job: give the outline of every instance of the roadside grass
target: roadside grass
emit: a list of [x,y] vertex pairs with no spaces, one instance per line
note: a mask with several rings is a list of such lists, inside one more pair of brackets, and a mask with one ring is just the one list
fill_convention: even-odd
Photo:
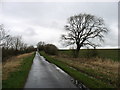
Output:
[[115,88],[113,86],[106,83],[102,81],[92,77],[88,75],[77,70],[72,68],[68,65],[61,61],[48,55],[43,52],[40,52],[40,54],[46,58],[50,63],[53,63],[62,69],[71,76],[75,79],[81,82],[86,86],[89,88]]
[[6,63],[3,67],[3,70],[4,74],[3,72],[2,86],[3,90],[5,88],[23,88],[28,75],[30,69],[33,61],[33,59],[35,55],[35,53],[30,53],[27,55],[24,54],[23,56],[18,56],[15,62],[15,58],[14,58],[9,61],[8,59],[7,65]]
[[[79,52],[79,57],[77,58],[73,58],[73,52],[70,50],[59,50],[59,55],[57,56],[53,56],[56,58],[66,64],[72,67],[73,67],[79,71],[84,73],[97,79],[101,80],[106,83],[110,84],[115,87],[118,87],[118,76],[119,72],[118,71],[120,60],[119,56],[118,56],[120,52],[120,49],[96,49],[97,55],[96,57],[86,57],[86,53],[89,51],[85,49],[81,49],[80,54]],[[93,51],[93,49],[89,49],[92,51]]]
[[[94,50],[96,51],[98,55],[96,56],[104,59],[107,59],[115,61],[120,61],[119,55],[120,51],[120,49],[98,49]],[[72,57],[73,55],[72,54],[72,50],[59,50],[59,53],[63,55],[64,53],[64,56]],[[79,55],[79,57],[85,58],[86,57],[86,53],[89,51],[86,49],[81,49]],[[94,49],[90,49],[91,51]]]
[[56,58],[66,64],[78,70],[79,71],[84,73],[90,76],[100,80],[106,83],[110,84],[115,87],[117,87],[118,79],[118,71],[119,63],[117,62],[112,61],[108,60],[106,60],[102,61],[102,60],[98,58],[91,59],[87,59],[81,58],[83,59],[79,58],[78,59],[74,58],[63,58],[56,56],[53,57]]

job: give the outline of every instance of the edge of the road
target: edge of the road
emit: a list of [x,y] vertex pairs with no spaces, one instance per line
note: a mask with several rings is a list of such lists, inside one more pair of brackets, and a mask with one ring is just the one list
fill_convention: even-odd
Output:
[[32,65],[35,54],[35,52],[31,53],[32,54],[27,53],[30,54],[25,56],[26,57],[21,57],[21,63],[20,61],[21,64],[20,65],[15,67],[16,69],[13,71],[9,72],[9,75],[7,79],[3,80],[2,81],[2,90],[8,89],[6,90],[10,89],[14,90],[15,88],[20,89],[18,88],[23,88],[27,79],[28,75]]
[[[60,71],[60,72],[65,74],[69,76],[71,78],[71,82],[77,87],[82,90],[91,90],[89,88],[85,86],[85,85],[74,78],[62,69],[58,66],[55,64],[51,62],[46,58],[38,52],[36,52],[40,55],[38,56],[44,58],[47,62],[53,65],[56,69],[56,70]],[[72,68],[71,66],[70,68]]]
[[85,89],[89,90],[102,89],[106,89],[110,90],[111,88],[112,90],[116,89],[114,90],[118,89],[114,87],[101,81],[102,80],[98,80],[92,77],[87,75],[87,74],[80,72],[76,69],[67,65],[66,64],[61,62],[61,61],[56,59],[56,58],[51,57],[44,52],[40,52],[39,51],[40,55],[44,56],[44,57],[46,60],[47,61],[51,63],[53,63],[58,67],[60,68],[67,73],[72,77],[73,77],[74,82],[78,87],[83,88],[82,90],[84,89],[87,90]]

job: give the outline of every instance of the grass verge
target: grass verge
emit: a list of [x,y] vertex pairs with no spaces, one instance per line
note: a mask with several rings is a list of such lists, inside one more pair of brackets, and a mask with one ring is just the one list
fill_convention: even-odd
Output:
[[109,60],[104,60],[104,58],[102,62],[102,59],[96,58],[89,59],[81,58],[64,58],[57,56],[53,56],[51,57],[56,58],[62,62],[68,65],[69,66],[73,67],[74,68],[83,73],[87,74],[89,76],[93,77],[106,83],[109,84],[114,87],[117,87],[118,79],[118,64],[120,63]]
[[28,56],[24,57],[20,65],[21,66],[18,66],[16,70],[12,72],[9,73],[9,77],[6,78],[8,79],[2,80],[2,86],[3,90],[5,88],[23,88],[27,77],[32,64],[34,56],[35,56],[35,53],[32,54]]
[[92,78],[85,74],[74,69],[69,67],[69,66],[62,62],[49,56],[43,52],[40,52],[40,54],[46,58],[50,63],[53,63],[62,69],[71,76],[75,79],[81,82],[86,86],[89,88],[114,88],[112,86],[105,83],[100,80],[98,80],[94,78]]

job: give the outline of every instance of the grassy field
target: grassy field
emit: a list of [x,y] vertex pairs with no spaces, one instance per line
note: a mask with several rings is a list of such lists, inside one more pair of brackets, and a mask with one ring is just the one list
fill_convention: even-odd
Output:
[[[89,51],[84,49],[82,49],[79,54],[79,58],[73,58],[73,52],[70,50],[61,50],[59,51],[59,55],[53,57],[57,58],[64,63],[65,63],[70,66],[77,69],[77,70],[86,74],[92,77],[102,81],[106,83],[111,84],[111,86],[116,87],[117,87],[118,83],[118,73],[119,63],[120,59],[118,55],[119,55],[120,50],[118,49],[99,49],[95,50],[91,49]],[[98,53],[97,54],[95,57],[91,57],[87,58],[87,54],[90,53],[94,53],[94,51]]]
[[[40,52],[41,54],[42,55],[50,62],[55,64],[66,72],[74,78],[81,82],[85,85],[90,88],[112,88],[117,86],[114,85],[109,83],[109,81],[105,80],[109,78],[107,75],[108,74],[102,74],[104,73],[97,72],[93,69],[91,68],[93,67],[87,67],[86,69],[85,64],[83,65],[80,64],[80,61],[79,63],[77,59],[77,62],[75,61],[76,59],[73,60],[73,57],[71,61],[69,57],[69,59],[67,58],[62,58],[58,56],[52,56],[48,55],[43,52]],[[80,67],[78,66],[84,66],[84,68]],[[76,69],[73,69],[74,67]],[[84,60],[83,62],[85,62]],[[73,68],[71,68],[72,66]],[[90,63],[89,64],[90,66]],[[103,70],[103,67],[102,68]],[[85,71],[87,72],[84,72]],[[102,78],[103,77],[105,78]],[[100,79],[101,78],[103,79]]]
[[[120,51],[120,49],[97,49],[95,50],[97,53],[97,57],[99,57],[105,59],[109,59],[115,61],[120,61],[120,59],[118,55],[119,55]],[[72,55],[73,53],[72,52],[74,51],[70,50],[59,50],[59,53],[66,55],[70,57],[74,56]],[[81,49],[79,55],[79,57],[84,57],[82,58],[86,57],[86,54],[90,51],[91,52],[94,50],[90,49],[89,51],[85,49]]]
[[6,61],[8,62],[3,63],[3,69],[2,86],[3,90],[5,88],[23,88],[27,77],[32,64],[35,53],[26,53],[28,54],[24,54],[17,56],[13,57],[8,60]]

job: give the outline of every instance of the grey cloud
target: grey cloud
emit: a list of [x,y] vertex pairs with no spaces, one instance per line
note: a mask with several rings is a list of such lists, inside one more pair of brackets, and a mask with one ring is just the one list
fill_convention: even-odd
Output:
[[49,21],[53,21],[55,19],[59,21],[59,20],[63,20],[62,21],[66,22],[66,19],[70,16],[75,14],[84,13],[88,13],[95,14],[97,16],[102,17],[108,22],[112,22],[117,20],[117,13],[116,15],[117,7],[117,3],[104,3],[106,2],[102,3],[100,3],[96,2],[98,3],[93,2],[85,3],[81,2],[83,3],[77,2],[78,3],[72,2],[73,3],[69,2],[65,3],[66,2],[62,3],[58,3],[52,2],[54,3],[49,2],[45,3],[40,2],[36,3],[38,2],[32,3],[27,2],[21,3],[16,3],[12,2],[14,3],[7,3],[3,4],[3,8],[5,16],[6,15],[8,15],[12,17],[15,17],[24,19],[29,18],[31,20],[36,20],[40,23],[46,24],[46,22],[52,23]]
[[[117,4],[118,6],[117,2],[88,2],[90,3],[82,2],[41,2],[5,2],[7,3],[2,3],[2,7],[4,18],[4,24],[7,25],[13,29],[13,34],[22,34],[25,41],[29,43],[29,44],[33,44],[35,45],[39,40],[46,41],[53,43],[57,45],[61,48],[61,47],[63,47],[58,44],[59,38],[61,34],[64,30],[64,26],[67,22],[67,18],[75,14],[84,13],[88,13],[101,17],[105,20],[105,22],[110,29],[110,34],[109,32],[107,36],[105,36],[106,40],[106,43],[103,44],[103,46],[108,46],[108,45],[112,46],[116,46],[117,41],[118,42],[116,34],[117,29],[113,29],[117,27],[113,25],[116,24],[117,24],[118,16],[117,8],[118,9]],[[30,40],[33,40],[33,42],[30,42]],[[56,38],[54,41],[53,38]],[[47,31],[47,35],[46,33]],[[115,43],[112,43],[113,42]]]
[[36,30],[30,27],[23,31],[24,34],[30,37],[31,36],[37,35]]

